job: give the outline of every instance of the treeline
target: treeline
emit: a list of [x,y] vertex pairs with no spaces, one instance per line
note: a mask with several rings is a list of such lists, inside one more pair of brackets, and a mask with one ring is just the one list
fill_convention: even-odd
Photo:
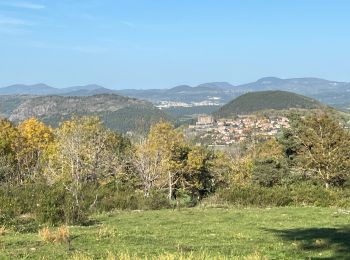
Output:
[[[103,123],[106,127],[115,131],[122,134],[131,133],[134,135],[144,135],[148,133],[152,125],[155,124],[161,120],[168,121],[174,121],[171,117],[159,110],[153,107],[149,106],[141,106],[135,105],[128,107],[122,108],[116,111],[106,111],[93,113],[93,115],[99,117]],[[73,117],[82,117],[88,115],[85,113],[71,112],[73,113],[59,113],[40,118],[41,121],[50,126],[55,128],[59,126],[61,122],[69,120]]]
[[195,146],[186,141],[182,133],[167,122],[161,122],[153,125],[147,137],[136,142],[132,142],[127,138],[105,127],[97,117],[80,117],[63,122],[58,128],[53,129],[33,117],[15,126],[5,118],[0,121],[0,224],[15,225],[19,221],[29,221],[33,223],[84,223],[92,212],[119,209],[153,209],[214,204],[228,204],[244,206],[277,206],[305,204],[327,206],[332,205],[349,206],[350,189],[346,188],[350,171],[350,136],[348,130],[325,112],[304,118],[291,118],[292,128],[284,130],[281,136],[265,141],[250,140],[234,150],[223,152],[217,151],[201,146]]
[[115,130],[120,133],[126,133],[131,132],[137,135],[144,135],[148,133],[152,125],[155,124],[161,120],[168,121],[173,121],[173,119],[165,113],[154,107],[148,106],[140,106],[134,105],[132,106],[126,107],[114,112],[100,112],[99,116],[104,123],[105,126],[111,129]]

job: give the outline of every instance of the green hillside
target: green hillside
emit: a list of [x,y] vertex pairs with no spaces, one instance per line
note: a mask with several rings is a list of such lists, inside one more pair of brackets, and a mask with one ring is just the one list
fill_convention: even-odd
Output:
[[163,112],[156,108],[150,103],[145,101],[113,94],[100,94],[100,95],[77,97],[79,96],[40,96],[36,97],[22,96],[3,96],[3,101],[8,100],[7,102],[2,102],[0,109],[0,115],[8,118],[14,122],[19,122],[31,117],[36,117],[54,127],[58,127],[59,123],[74,116],[93,115],[98,116],[102,119],[106,126],[123,133],[130,131],[137,133],[146,133],[152,124],[161,120],[171,120],[171,118]]
[[212,114],[217,118],[223,118],[238,115],[250,114],[256,112],[266,110],[286,110],[294,108],[299,109],[313,109],[324,108],[325,106],[319,102],[311,98],[306,97],[301,95],[290,92],[282,91],[262,91],[258,92],[254,92],[248,93],[238,97],[222,107]]

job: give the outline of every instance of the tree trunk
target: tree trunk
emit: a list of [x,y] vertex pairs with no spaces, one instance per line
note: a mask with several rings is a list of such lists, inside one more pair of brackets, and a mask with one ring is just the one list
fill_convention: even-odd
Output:
[[173,189],[172,184],[172,176],[170,170],[168,173],[168,182],[169,190],[168,199],[171,200],[172,198]]
[[326,189],[328,190],[330,186],[330,185],[327,181],[325,184]]

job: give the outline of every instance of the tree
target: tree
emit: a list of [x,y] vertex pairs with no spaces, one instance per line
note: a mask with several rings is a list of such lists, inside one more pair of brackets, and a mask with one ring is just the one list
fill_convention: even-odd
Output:
[[133,154],[131,160],[133,164],[134,168],[138,174],[145,197],[149,196],[151,190],[154,188],[161,177],[162,159],[160,153],[155,151],[151,149],[151,147],[147,141],[148,140],[144,140],[139,144],[137,145]]
[[255,154],[253,162],[252,176],[252,180],[263,186],[271,187],[277,184],[281,184],[282,180],[288,175],[288,168],[286,164],[286,158],[284,153],[283,146],[274,138],[266,141],[258,144]]
[[214,171],[215,163],[216,156],[214,152],[204,148],[205,147],[193,147],[188,153],[186,162],[185,173],[181,179],[182,188],[191,191],[192,197],[196,196],[200,199],[207,194],[214,191],[217,185],[220,181],[220,176],[215,176],[216,171]]
[[159,122],[151,127],[151,130],[143,144],[142,144],[137,147],[134,159],[134,163],[142,183],[145,195],[148,196],[150,189],[154,187],[160,189],[167,186],[169,201],[173,198],[175,185],[177,184],[183,171],[184,164],[188,151],[182,134],[174,129],[174,128],[170,123],[164,122]]
[[253,167],[254,167],[253,160],[251,154],[248,153],[239,157],[234,157],[223,156],[226,160],[221,164],[227,165],[228,169],[227,184],[229,187],[234,186],[246,186],[250,184],[251,184]]
[[126,145],[120,136],[104,127],[101,121],[96,117],[80,117],[62,123],[56,133],[56,140],[54,144],[49,147],[46,157],[47,162],[46,173],[47,178],[52,182],[62,181],[67,189],[75,200],[75,207],[79,210],[83,199],[80,194],[84,186],[89,183],[97,186],[101,184],[107,183],[112,180],[123,170],[122,159],[121,155]]
[[299,166],[313,177],[323,182],[327,188],[331,185],[341,184],[349,177],[350,169],[350,134],[339,122],[333,119],[330,115],[325,112],[302,118],[301,117],[299,124],[293,130],[293,135],[296,142],[300,144],[300,149],[298,150]]
[[18,132],[14,125],[10,121],[6,119],[0,119],[0,181],[8,181],[12,180],[15,175],[15,166],[16,164],[15,159],[14,144],[18,134]]
[[17,169],[19,174],[18,178],[21,182],[30,177],[34,177],[40,171],[42,155],[53,141],[53,130],[35,118],[31,118],[24,121],[17,126],[18,134],[15,141],[13,143],[17,165]]
[[162,178],[161,181],[165,181],[163,185],[168,187],[168,198],[170,201],[173,197],[174,187],[180,179],[181,175],[183,171],[184,162],[187,156],[188,148],[185,142],[183,134],[175,130],[173,126],[169,123],[165,122],[160,122],[160,123],[153,125],[148,136],[148,140],[153,156],[160,156],[160,170],[162,174]]

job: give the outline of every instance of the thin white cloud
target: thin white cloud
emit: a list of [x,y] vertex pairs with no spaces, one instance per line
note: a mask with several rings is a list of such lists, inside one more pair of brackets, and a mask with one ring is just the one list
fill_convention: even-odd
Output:
[[25,20],[15,18],[0,16],[0,26],[26,26],[33,25],[33,23]]
[[30,9],[37,10],[46,8],[46,6],[44,5],[38,4],[27,2],[17,2],[13,1],[15,2],[0,2],[1,5],[3,5],[11,7],[19,8]]
[[85,45],[77,46],[72,46],[56,44],[55,43],[41,42],[34,41],[26,44],[27,46],[29,45],[36,48],[45,49],[53,49],[57,50],[70,51],[82,53],[91,54],[100,54],[108,52],[108,48],[97,46],[83,46]]

